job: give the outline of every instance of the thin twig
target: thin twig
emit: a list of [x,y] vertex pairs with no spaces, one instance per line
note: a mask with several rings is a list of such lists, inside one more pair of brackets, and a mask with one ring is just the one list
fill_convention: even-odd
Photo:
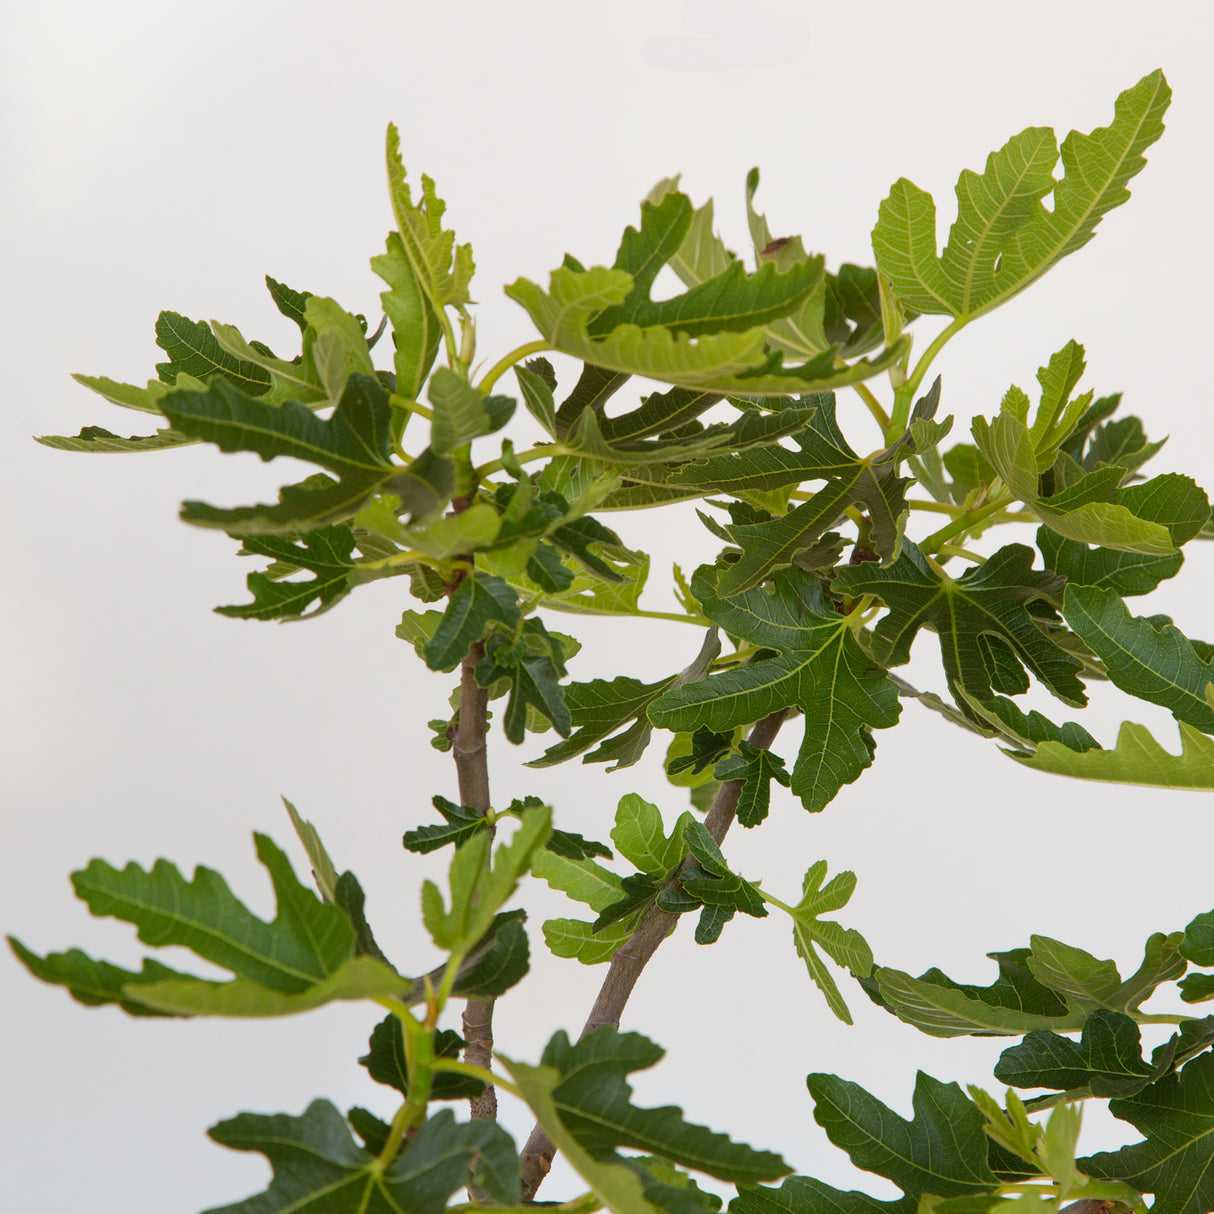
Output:
[[[483,643],[477,642],[471,646],[461,665],[461,694],[458,722],[452,747],[461,804],[484,813],[491,807],[487,755],[487,689],[478,686],[474,669],[484,655]],[[463,1034],[467,1044],[464,1054],[464,1062],[489,1070],[492,1064],[494,999],[468,999],[463,1015]],[[487,1085],[482,1094],[470,1100],[472,1119],[497,1119],[496,1088]]]
[[[671,934],[680,917],[654,907],[644,917],[628,941],[615,952],[579,1039],[605,1025],[618,1027],[621,1015],[642,972],[663,941]],[[536,1124],[520,1156],[521,1174],[524,1200],[532,1200],[550,1169],[556,1148],[542,1127]],[[719,846],[734,820],[745,781],[737,778],[721,784],[704,821],[705,828]],[[748,739],[756,749],[769,749],[786,718],[787,710],[782,709],[757,722]],[[689,855],[683,862],[684,868],[692,861]]]

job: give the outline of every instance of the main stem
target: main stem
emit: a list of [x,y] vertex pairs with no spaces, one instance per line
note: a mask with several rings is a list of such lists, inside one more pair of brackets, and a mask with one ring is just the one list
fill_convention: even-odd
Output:
[[[478,686],[474,669],[484,655],[483,643],[477,642],[471,646],[461,665],[461,693],[458,723],[452,748],[457,774],[460,804],[485,814],[491,806],[487,756],[487,689]],[[489,1070],[492,1064],[494,999],[468,999],[463,1015],[463,1034],[467,1044],[464,1054],[464,1062]],[[470,1101],[472,1119],[497,1119],[497,1101],[495,1088],[487,1085],[484,1092]]]
[[[642,920],[628,941],[614,953],[602,985],[578,1039],[605,1025],[618,1027],[621,1015],[641,974],[663,941],[671,934],[680,917],[661,910],[655,905]],[[550,1169],[557,1149],[541,1126],[536,1124],[520,1156],[523,1200],[532,1200]],[[716,843],[720,846],[734,819],[745,780],[738,779],[722,782],[705,819],[704,826]],[[786,717],[788,709],[782,709],[757,722],[748,739],[756,749],[769,749]],[[685,857],[684,867],[691,861]]]

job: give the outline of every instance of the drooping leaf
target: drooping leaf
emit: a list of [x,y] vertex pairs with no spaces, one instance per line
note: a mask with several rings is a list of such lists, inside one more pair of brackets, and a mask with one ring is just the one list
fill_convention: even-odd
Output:
[[1116,591],[1085,586],[1067,585],[1062,614],[1071,628],[1104,662],[1110,679],[1125,692],[1168,709],[1179,719],[1207,733],[1214,733],[1214,709],[1206,695],[1206,688],[1214,679],[1214,662],[1202,660],[1189,640],[1170,623],[1158,625],[1150,619],[1131,616]]
[[[409,1079],[404,1035],[400,1020],[391,1013],[374,1028],[369,1041],[369,1053],[358,1060],[374,1081],[394,1088],[407,1098],[409,1093]],[[475,1097],[484,1090],[485,1084],[469,1076],[441,1071],[433,1074],[430,1095],[431,1100],[454,1100]],[[435,1058],[457,1058],[466,1043],[458,1034],[450,1030],[439,1030],[436,1035],[434,1052]]]
[[1077,1031],[1083,1023],[1083,1012],[1072,1011],[1063,997],[1040,981],[1028,967],[1029,950],[1024,948],[989,954],[999,964],[999,978],[988,987],[958,984],[934,967],[917,978],[889,967],[877,967],[864,985],[878,1001],[901,1019],[930,1036],[947,1037],[966,1035],[1016,1035],[1039,1029]]
[[434,796],[431,803],[445,821],[442,825],[423,825],[405,833],[403,840],[406,849],[418,853],[427,853],[451,844],[458,847],[480,831],[488,829],[488,824],[484,814],[477,810],[455,804],[441,796]]
[[725,923],[740,911],[753,917],[766,917],[768,913],[762,896],[757,887],[730,869],[719,847],[700,822],[689,818],[683,827],[683,838],[691,858],[679,871],[678,887],[657,891],[656,904],[661,909],[679,913],[698,905],[703,908],[696,934],[697,943],[708,944],[717,940]]
[[[942,256],[937,254],[935,205],[931,197],[903,177],[882,204],[872,239],[878,265],[902,300],[920,312],[971,319],[985,313],[1028,286],[1062,258],[1089,242],[1103,214],[1128,199],[1127,182],[1144,166],[1143,152],[1160,136],[1171,90],[1158,70],[1118,96],[1113,124],[1084,135],[1072,131],[1062,143],[1063,178],[1053,177],[1058,155],[1053,132],[1047,128],[1028,128],[990,156],[983,175],[965,169],[957,185],[958,214]],[[1048,210],[1041,201],[1052,193],[1052,207]]]
[[870,730],[895,725],[900,709],[896,688],[859,647],[848,621],[824,603],[820,582],[795,568],[777,574],[772,594],[759,587],[725,599],[718,594],[717,570],[704,565],[693,575],[692,588],[706,615],[730,635],[741,637],[762,649],[775,650],[778,655],[715,674],[702,681],[668,691],[649,707],[650,720],[661,727],[689,731],[700,728],[722,731],[755,722],[773,712],[795,705],[804,711],[804,738],[792,771],[791,789],[811,812],[823,808],[844,785],[855,780],[870,765],[875,747]]
[[1003,642],[1019,661],[1058,697],[1070,705],[1083,706],[1087,699],[1076,673],[1081,663],[1046,638],[1033,621],[1026,604],[1037,599],[1058,604],[1064,583],[1054,572],[1032,570],[1033,550],[1023,545],[1006,545],[981,566],[970,569],[958,580],[931,570],[914,543],[906,541],[900,559],[888,568],[865,563],[840,570],[831,589],[847,595],[877,594],[890,610],[874,630],[873,645],[878,661],[897,666],[909,660],[912,641],[920,628],[928,625],[938,634],[942,658],[949,683],[982,702],[992,697],[991,673],[978,643],[980,637],[991,634]]
[[1121,724],[1115,748],[1109,749],[1091,749],[1079,753],[1062,744],[1050,742],[1041,743],[1032,755],[1015,753],[1011,756],[1023,765],[1040,771],[1082,779],[1166,788],[1214,790],[1214,740],[1181,720],[1179,727],[1182,749],[1180,756],[1165,750],[1144,726],[1130,722]]
[[1092,1176],[1125,1181],[1135,1188],[1153,1194],[1152,1214],[1204,1214],[1214,1206],[1214,1054],[1206,1053],[1132,1096],[1112,1100],[1108,1106],[1113,1115],[1133,1125],[1145,1139],[1114,1152],[1102,1152],[1077,1161],[1082,1171]]
[[927,1193],[943,1198],[982,1195],[996,1190],[999,1181],[987,1163],[987,1145],[982,1114],[955,1083],[945,1084],[919,1071],[912,1100],[914,1115],[909,1123],[860,1086],[828,1074],[810,1074],[806,1080],[815,1104],[814,1116],[834,1144],[846,1151],[855,1166],[892,1180],[907,1196],[916,1199]]
[[822,961],[814,945],[820,947],[836,964],[847,968],[856,977],[868,977],[873,967],[873,956],[869,946],[858,930],[842,928],[837,922],[820,919],[821,915],[842,909],[850,899],[856,884],[855,874],[849,871],[839,873],[823,886],[827,868],[826,861],[818,861],[809,868],[804,876],[802,898],[792,910],[794,944],[813,981],[821,989],[832,1012],[845,1023],[853,1024],[849,1010],[832,975]]
[[506,1132],[491,1120],[459,1124],[448,1109],[425,1121],[387,1168],[355,1143],[346,1120],[330,1102],[317,1099],[300,1117],[243,1113],[208,1130],[211,1139],[231,1149],[264,1154],[275,1173],[267,1190],[242,1202],[210,1210],[206,1214],[276,1214],[287,1211],[311,1214],[345,1214],[354,1209],[382,1214],[440,1214],[449,1198],[467,1184],[472,1168],[476,1168],[476,1182],[502,1204],[518,1204],[518,1166],[514,1146]]
[[654,1153],[671,1162],[736,1184],[778,1179],[790,1170],[778,1155],[753,1149],[684,1119],[681,1110],[672,1106],[645,1110],[632,1104],[628,1074],[654,1066],[665,1052],[643,1036],[603,1026],[572,1045],[563,1030],[554,1034],[543,1053],[542,1066],[553,1068],[562,1078],[552,1091],[553,1105],[566,1132],[595,1158],[616,1160],[618,1148],[631,1148]]
[[58,450],[95,454],[128,453],[141,451],[164,450],[192,443],[197,441],[168,428],[159,430],[154,435],[121,437],[101,427],[87,425],[75,436],[37,436],[35,440],[47,447]]

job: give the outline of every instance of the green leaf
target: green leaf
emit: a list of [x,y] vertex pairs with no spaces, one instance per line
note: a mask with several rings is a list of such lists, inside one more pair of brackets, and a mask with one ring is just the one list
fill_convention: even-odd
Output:
[[372,270],[389,285],[389,290],[381,292],[380,299],[391,326],[395,351],[394,364],[397,393],[408,399],[416,399],[435,359],[443,335],[434,307],[419,285],[400,235],[391,231],[386,240],[386,252],[371,259]]
[[935,967],[916,978],[892,968],[878,967],[863,985],[879,1002],[904,1021],[933,1037],[1015,1035],[1041,1029],[1076,1031],[1082,1026],[1083,1013],[1071,1010],[1064,998],[1037,979],[1028,967],[1029,949],[987,954],[999,963],[999,978],[988,987],[957,984]]
[[479,686],[491,688],[502,682],[510,693],[503,719],[503,729],[508,739],[518,746],[524,741],[527,728],[537,728],[532,722],[537,718],[549,721],[561,736],[568,736],[571,730],[570,716],[559,681],[566,673],[559,644],[546,630],[538,617],[525,620],[522,636],[516,641],[500,633],[491,634],[485,643],[485,657],[475,666],[475,675]]
[[1196,965],[1208,967],[1214,966],[1214,910],[1196,916],[1186,927],[1179,948],[1181,955]]
[[312,867],[313,879],[325,903],[335,903],[338,877],[334,864],[312,822],[303,820],[294,805],[283,796],[282,800],[297,836],[304,848]]
[[265,282],[273,300],[280,313],[297,324],[303,334],[307,328],[306,311],[306,303],[313,293],[296,291],[266,274]]
[[874,967],[871,949],[861,934],[853,929],[844,929],[835,922],[821,919],[820,915],[841,909],[850,899],[856,884],[855,874],[849,871],[838,873],[823,887],[827,866],[826,861],[818,861],[804,874],[802,899],[792,910],[794,944],[812,979],[825,995],[828,1005],[838,1018],[849,1025],[853,1023],[849,1010],[840,993],[833,977],[818,955],[815,945],[821,948],[836,964],[848,968],[856,977],[867,977]]
[[73,999],[87,1006],[116,1005],[132,1016],[160,1016],[176,1014],[143,1004],[137,997],[138,989],[143,986],[188,976],[148,958],[143,959],[141,971],[129,971],[104,961],[95,960],[79,949],[72,949],[65,953],[51,953],[43,958],[33,952],[14,936],[7,936],[8,941],[15,955],[34,977],[48,983],[65,987]]
[[737,820],[743,827],[753,828],[766,819],[769,811],[772,779],[785,788],[790,787],[791,775],[786,771],[784,760],[769,750],[756,748],[744,740],[738,743],[736,751],[715,766],[713,775],[720,781],[739,779],[744,781],[736,811]]
[[156,369],[163,383],[175,385],[180,374],[205,383],[212,376],[239,389],[246,395],[255,397],[267,394],[271,386],[271,375],[255,364],[234,357],[221,348],[209,326],[204,322],[194,322],[174,312],[162,311],[156,322],[156,343],[169,357],[169,363],[157,364]]
[[907,1196],[895,1201],[882,1201],[860,1191],[841,1191],[810,1177],[798,1175],[787,1178],[778,1190],[758,1186],[742,1188],[729,1206],[727,1214],[915,1214],[918,1205]]
[[1062,744],[1050,742],[1040,744],[1033,755],[1011,754],[1022,765],[1041,771],[1081,779],[1167,788],[1214,789],[1214,740],[1182,721],[1179,725],[1182,748],[1180,756],[1167,752],[1144,726],[1130,722],[1121,724],[1115,748],[1109,750],[1091,749],[1079,753]]
[[[254,599],[253,603],[218,607],[217,612],[228,617],[260,620],[301,618],[315,602],[318,606],[306,616],[312,618],[323,613],[347,595],[355,585],[371,579],[373,571],[362,572],[352,555],[356,539],[348,526],[336,526],[312,530],[299,537],[299,543],[273,535],[250,535],[241,537],[242,554],[264,555],[293,569],[311,571],[316,577],[302,581],[274,578],[263,572],[250,573],[245,582]],[[378,572],[386,574],[396,571],[386,569]]]
[[504,580],[477,571],[463,579],[451,597],[441,623],[422,653],[427,665],[432,670],[450,671],[458,666],[474,643],[482,639],[491,622],[497,622],[510,629],[516,628],[520,618],[517,593]]
[[1114,1152],[1102,1152],[1077,1161],[1082,1171],[1095,1177],[1125,1181],[1141,1191],[1153,1194],[1152,1214],[1203,1214],[1214,1206],[1214,1054],[1207,1053],[1131,1097],[1112,1100],[1108,1108],[1117,1117],[1135,1126],[1145,1139]]
[[683,1119],[682,1111],[672,1106],[645,1110],[632,1104],[627,1074],[654,1066],[665,1051],[639,1034],[602,1027],[572,1045],[563,1030],[553,1035],[544,1052],[542,1066],[552,1068],[562,1077],[552,1091],[553,1106],[565,1131],[586,1151],[599,1160],[618,1160],[617,1149],[623,1147],[654,1153],[671,1162],[736,1184],[778,1179],[790,1170],[778,1155],[755,1150]]
[[505,397],[488,397],[448,368],[440,367],[431,378],[427,394],[434,410],[431,434],[431,449],[441,455],[450,455],[475,438],[489,433],[503,424],[513,410],[515,402]]
[[[246,341],[237,327],[212,321],[211,326],[215,337],[223,351],[240,361],[260,368],[270,376],[270,389],[259,396],[267,403],[277,403],[288,399],[321,405],[330,403],[329,387],[320,381],[314,360],[311,356],[291,362],[276,358],[260,343]],[[331,399],[340,399],[339,390]]]
[[442,229],[442,218],[446,208],[445,202],[437,197],[433,180],[423,174],[421,200],[414,202],[401,159],[397,127],[390,123],[387,134],[387,163],[391,199],[402,250],[409,263],[413,277],[429,304],[437,311],[448,305],[458,305],[471,303],[468,288],[475,269],[470,244],[456,246],[454,232]]
[[702,678],[720,651],[720,642],[715,630],[710,630],[696,658],[683,672],[649,684],[627,677],[572,684],[564,690],[574,733],[526,765],[534,767],[550,766],[581,754],[584,762],[611,762],[610,772],[634,764],[643,754],[651,739],[652,727],[646,714],[649,706],[666,691]]
[[1063,583],[1056,573],[1032,570],[1033,550],[1023,545],[1006,545],[984,563],[955,580],[930,568],[915,545],[907,540],[898,561],[887,568],[869,564],[840,569],[831,590],[847,595],[875,594],[890,608],[873,633],[873,649],[878,662],[898,666],[909,661],[911,643],[921,627],[930,627],[938,634],[943,663],[950,686],[981,702],[992,698],[991,672],[978,643],[982,636],[996,636],[1055,696],[1074,706],[1083,706],[1087,700],[1076,674],[1080,663],[1049,640],[1035,625],[1026,605],[1036,599],[1059,603]]
[[332,298],[311,296],[304,306],[311,344],[306,343],[308,351],[326,395],[333,401],[341,400],[351,377],[356,375],[374,378],[376,374],[365,336],[365,322],[347,312]]
[[548,850],[566,858],[576,860],[595,857],[612,859],[614,854],[607,846],[597,841],[588,839],[578,833],[553,829],[545,845]]
[[447,952],[467,954],[482,938],[493,924],[495,914],[511,896],[520,878],[528,869],[537,850],[542,848],[550,830],[551,812],[547,805],[528,809],[509,842],[498,847],[489,866],[490,839],[486,833],[478,833],[457,849],[449,867],[450,909],[435,885],[429,881],[424,882],[422,897],[424,922],[436,945]]
[[1104,661],[1110,679],[1125,692],[1170,710],[1176,718],[1208,733],[1214,732],[1214,707],[1206,697],[1206,688],[1214,679],[1214,662],[1202,661],[1189,640],[1170,623],[1159,625],[1147,618],[1131,616],[1119,596],[1111,590],[1071,585],[1067,587],[1062,612],[1071,629]]
[[311,1214],[347,1214],[352,1210],[372,1210],[379,1214],[440,1214],[449,1198],[467,1184],[470,1172],[475,1166],[479,1186],[490,1181],[490,1196],[504,1204],[518,1204],[518,1163],[510,1137],[495,1122],[484,1120],[458,1124],[448,1109],[422,1123],[401,1154],[385,1168],[355,1143],[346,1120],[330,1102],[318,1099],[299,1117],[245,1113],[211,1128],[208,1135],[223,1147],[265,1155],[273,1170],[273,1179],[266,1192],[225,1207],[213,1209],[206,1214],[274,1214],[287,1211]]
[[52,449],[93,454],[128,453],[142,451],[162,450],[192,443],[197,441],[168,428],[157,431],[154,435],[121,437],[101,427],[87,426],[82,429],[77,436],[36,436],[35,441]]
[[[532,370],[532,364],[513,367],[527,409],[551,437],[557,436],[556,412],[552,389],[537,370]],[[545,359],[536,359],[533,363],[543,363],[550,368]]]
[[1161,1076],[1168,1067],[1157,1069],[1142,1057],[1141,1033],[1137,1024],[1129,1016],[1101,1008],[1092,1013],[1084,1023],[1081,1040],[1077,1042],[1044,1029],[1029,1033],[1020,1044],[1004,1051],[993,1073],[1001,1082],[1017,1088],[1042,1088],[1063,1091],[1085,1089],[1094,1096],[1103,1098],[1133,1095]]
[[365,895],[355,874],[348,870],[338,876],[334,890],[334,902],[346,915],[355,933],[354,951],[356,956],[370,956],[390,966],[389,962],[376,941],[365,914]]
[[[1160,136],[1171,90],[1158,70],[1118,97],[1113,123],[1086,136],[1072,131],[1062,143],[1063,178],[1053,177],[1058,155],[1052,130],[1030,127],[989,156],[983,175],[965,169],[957,184],[958,213],[943,254],[937,255],[935,204],[930,196],[903,177],[882,204],[872,238],[879,268],[889,279],[898,296],[917,311],[969,320],[989,311],[1029,285],[1060,260],[1090,241],[1102,216],[1129,197],[1127,182],[1144,166],[1143,152]],[[1047,210],[1042,200],[1052,193],[1052,207]]]
[[1162,581],[1179,573],[1184,558],[1180,552],[1162,555],[1152,555],[1126,552],[1103,547],[1090,547],[1086,544],[1066,539],[1046,526],[1037,531],[1036,542],[1046,568],[1052,569],[1071,583],[1111,590],[1123,596],[1146,594],[1155,589]]
[[562,1079],[561,1073],[551,1066],[532,1067],[499,1054],[499,1059],[520,1090],[523,1098],[550,1139],[575,1171],[588,1185],[599,1202],[613,1214],[661,1214],[660,1210],[645,1198],[642,1178],[618,1155],[605,1160],[586,1150],[564,1124],[554,1099],[554,1093]]
[[[369,1052],[358,1060],[375,1082],[392,1087],[407,1098],[409,1093],[408,1072],[404,1035],[399,1018],[390,1014],[377,1024],[369,1039]],[[448,1072],[437,1072],[433,1075],[430,1100],[451,1100],[475,1097],[483,1092],[485,1085],[472,1077]],[[435,1058],[457,1058],[466,1043],[458,1034],[450,1030],[440,1030],[436,1034],[434,1052]]]
[[846,1151],[855,1166],[889,1179],[913,1199],[929,1193],[938,1197],[975,1196],[993,1191],[999,1182],[987,1163],[987,1146],[983,1116],[955,1083],[945,1084],[919,1071],[912,1100],[914,1116],[908,1123],[860,1086],[829,1074],[810,1074],[806,1081],[815,1103],[815,1120],[824,1128],[832,1143]]
[[489,828],[484,814],[475,809],[457,805],[440,796],[434,796],[431,801],[444,820],[444,825],[423,825],[405,833],[403,840],[406,849],[418,853],[426,853],[440,849],[450,843],[458,847],[479,832]]
[[[837,426],[833,395],[817,396],[817,410],[807,430],[795,437],[803,454],[770,452],[733,461],[734,473],[744,473],[763,463],[780,470],[765,482],[731,483],[725,461],[714,461],[707,469],[712,478],[701,487],[729,492],[781,482],[826,479],[826,485],[801,505],[770,521],[728,526],[729,534],[743,550],[742,557],[721,577],[720,592],[728,597],[745,591],[765,580],[771,572],[794,562],[796,553],[821,537],[851,503],[861,503],[871,515],[873,546],[888,561],[898,557],[907,510],[905,492],[912,480],[897,476],[899,445],[863,458],[856,455]],[[677,481],[692,481],[698,473],[693,467],[671,479]]]
[[1129,1014],[1135,1011],[1160,983],[1173,980],[1185,972],[1186,965],[1179,952],[1180,932],[1169,935],[1155,933],[1147,941],[1144,960],[1138,971],[1123,982],[1113,961],[1097,959],[1083,950],[1046,937],[1035,935],[1031,938],[1031,950],[1027,963],[1030,970],[1040,982],[1063,995],[1070,1004],[1085,1007],[1090,1010],[1100,1007]]
[[794,569],[777,573],[772,594],[759,587],[727,599],[719,597],[715,570],[705,565],[694,574],[691,587],[705,614],[730,635],[743,638],[761,649],[775,650],[778,655],[715,674],[702,681],[667,692],[649,707],[650,719],[661,727],[688,731],[705,728],[719,732],[759,720],[775,711],[795,705],[804,711],[804,738],[792,771],[791,789],[811,812],[824,808],[844,784],[852,782],[870,765],[875,748],[870,730],[895,725],[900,709],[896,688],[861,649],[848,622],[825,603],[819,581]]

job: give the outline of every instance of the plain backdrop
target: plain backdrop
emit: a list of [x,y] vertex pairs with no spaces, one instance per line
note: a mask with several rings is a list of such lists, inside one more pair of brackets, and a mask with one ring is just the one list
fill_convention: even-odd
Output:
[[[733,248],[746,248],[743,176],[762,165],[761,205],[777,234],[801,233],[829,262],[866,261],[878,203],[901,174],[932,191],[947,224],[957,175],[1028,124],[1087,131],[1110,120],[1116,93],[1161,66],[1176,90],[1166,135],[1091,245],[953,343],[938,365],[957,436],[1073,336],[1088,349],[1086,387],[1117,392],[1169,443],[1151,467],[1214,482],[1210,390],[1210,142],[1214,131],[1213,8],[1204,1],[866,4],[621,1],[612,4],[359,2],[6,0],[0,7],[0,133],[4,376],[0,641],[3,837],[0,925],[43,953],[76,945],[126,965],[143,954],[126,925],[90,918],[67,881],[90,857],[214,865],[260,914],[273,910],[249,832],[270,831],[305,869],[278,797],[287,794],[364,884],[379,941],[404,971],[419,972],[435,959],[417,921],[417,887],[443,863],[404,854],[398,837],[455,787],[449,759],[428,748],[424,721],[442,714],[450,680],[426,673],[392,631],[408,601],[402,581],[374,583],[322,619],[280,627],[222,619],[211,607],[244,600],[248,568],[225,535],[186,528],[175,516],[183,497],[233,504],[263,499],[298,469],[197,448],[156,455],[87,457],[37,447],[30,435],[140,425],[68,379],[76,371],[140,383],[154,373],[153,321],[161,307],[238,324],[247,335],[289,347],[292,330],[264,293],[265,272],[377,318],[380,283],[367,268],[391,224],[383,170],[384,127],[396,121],[409,174],[434,176],[458,237],[475,245],[480,352],[491,359],[535,334],[500,288],[521,274],[543,281],[565,252],[606,265],[652,183],[675,172],[696,201],[715,195],[719,227]],[[864,931],[881,962],[916,972],[936,963],[961,981],[991,981],[986,953],[1047,933],[1133,968],[1149,931],[1177,929],[1211,905],[1209,795],[1085,785],[1030,773],[911,702],[901,728],[879,734],[875,766],[815,817],[780,793],[767,826],[729,838],[731,860],[788,900],[819,856],[860,879],[843,921]],[[300,1112],[315,1095],[392,1114],[393,1100],[355,1064],[377,1017],[370,1007],[340,1006],[281,1023],[136,1021],[113,1009],[88,1010],[0,960],[0,1203],[5,1209],[180,1214],[239,1200],[265,1185],[266,1162],[211,1145],[203,1129],[241,1110]],[[639,1100],[684,1103],[689,1114],[841,1186],[894,1191],[854,1171],[814,1125],[804,1074],[825,1069],[864,1083],[906,1116],[915,1070],[997,1089],[989,1070],[1006,1040],[933,1041],[891,1018],[846,982],[856,1028],[834,1022],[795,956],[785,923],[736,920],[711,951],[679,932],[644,976],[623,1021],[667,1046],[667,1059],[635,1081]],[[553,802],[560,826],[605,838],[617,798],[638,790],[673,818],[686,804],[653,762],[613,775],[577,764],[539,773],[518,766],[540,749],[493,740],[495,799],[536,792]],[[538,924],[563,906],[537,894],[531,924],[535,969],[498,1010],[499,1047],[533,1060],[556,1027],[578,1030],[603,972],[545,957]],[[691,659],[699,637],[675,623],[589,624],[572,677],[667,674]],[[656,529],[644,514],[608,520],[655,558],[651,608],[667,608],[670,562],[692,569],[714,546],[690,511]],[[1211,549],[1194,546],[1183,574],[1134,610],[1170,612],[1189,634],[1210,637]],[[1107,744],[1123,711],[1098,687],[1083,722]],[[932,637],[921,638],[908,676],[942,690]],[[1133,1138],[1128,1127],[1090,1117],[1091,1150]],[[861,450],[876,440],[854,396],[840,412]],[[1171,719],[1136,703],[1129,712],[1175,749]],[[530,1118],[504,1099],[506,1125],[524,1136]],[[543,1191],[551,1199],[578,1191],[566,1175]]]

